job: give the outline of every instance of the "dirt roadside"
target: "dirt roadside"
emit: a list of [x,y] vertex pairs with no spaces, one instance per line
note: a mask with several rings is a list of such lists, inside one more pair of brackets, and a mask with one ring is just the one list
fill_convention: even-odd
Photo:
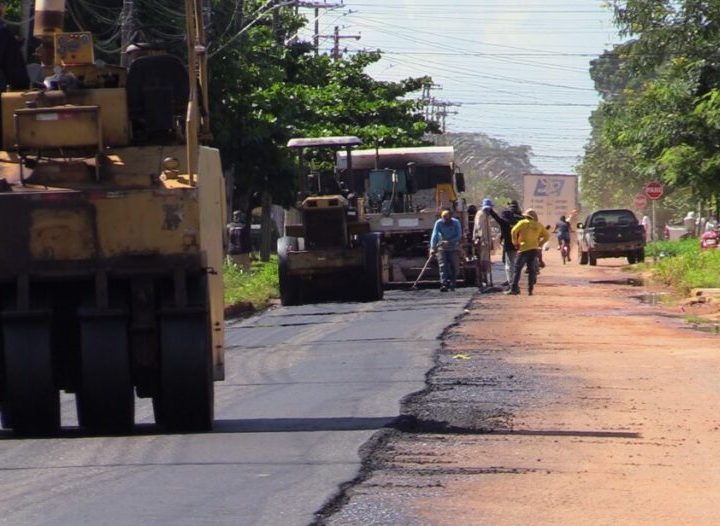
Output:
[[362,476],[348,489],[334,514],[322,518],[318,523],[335,525],[558,524],[678,524],[707,525],[720,523],[720,349],[720,336],[690,329],[680,308],[644,304],[632,297],[652,297],[656,291],[628,285],[619,260],[600,260],[598,267],[563,266],[553,251],[533,296],[477,295],[458,324],[446,332],[436,366],[428,375],[428,388],[404,401],[405,417],[398,429],[386,431],[368,451]]

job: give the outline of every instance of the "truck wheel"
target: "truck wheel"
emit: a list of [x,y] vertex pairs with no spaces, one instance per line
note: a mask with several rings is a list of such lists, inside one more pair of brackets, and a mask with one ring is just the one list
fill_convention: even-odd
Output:
[[161,315],[161,379],[159,399],[155,403],[159,405],[157,412],[161,417],[163,425],[170,429],[180,431],[207,431],[212,429],[214,401],[211,342],[209,323],[206,312],[175,312]]
[[579,263],[580,265],[584,265],[588,264],[588,252],[586,251],[581,251],[580,254]]
[[640,263],[644,262],[645,258],[645,253],[643,248],[642,248],[637,251],[636,260],[636,261]]
[[478,280],[478,276],[477,267],[470,263],[465,263],[463,269],[463,285],[466,287],[474,287],[479,285]]
[[76,398],[79,425],[95,431],[106,432],[126,432],[132,429],[134,422],[134,395],[130,372],[129,354],[127,338],[127,323],[123,317],[84,319],[81,324],[81,361],[80,384]]
[[360,301],[378,301],[382,299],[384,294],[382,278],[382,269],[381,252],[380,235],[376,233],[362,235],[360,241],[363,248],[364,270],[364,279],[359,281],[361,285],[359,292]]
[[632,252],[627,255],[627,259],[629,264],[634,264],[636,261],[636,257],[635,252]]
[[288,257],[288,252],[298,250],[298,242],[297,237],[285,236],[278,239],[277,246],[279,287],[282,305],[287,306],[297,305],[301,304],[302,300],[301,280],[298,278],[289,274]]
[[50,318],[43,315],[38,317],[4,320],[3,328],[4,346],[5,391],[3,398],[3,424],[10,424],[16,433],[23,435],[51,435],[58,432],[60,425],[60,398],[53,371],[50,330]]
[[9,410],[4,403],[0,403],[0,423],[3,429],[12,429],[12,422],[10,418]]
[[588,252],[588,261],[589,265],[594,266],[598,265],[597,264],[597,259],[595,255],[590,252]]

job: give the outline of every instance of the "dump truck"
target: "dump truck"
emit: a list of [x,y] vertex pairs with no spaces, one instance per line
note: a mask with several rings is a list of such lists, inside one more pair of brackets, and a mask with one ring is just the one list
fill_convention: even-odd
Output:
[[126,432],[134,425],[135,396],[152,399],[155,421],[170,430],[208,430],[213,422],[213,382],[224,378],[222,272],[225,213],[224,185],[218,150],[200,144],[209,138],[207,75],[202,0],[185,0],[187,61],[166,53],[140,57],[126,67],[95,62],[92,34],[63,32],[64,1],[36,0],[34,35],[42,41],[44,88],[1,93],[2,143],[0,170],[0,354],[0,413],[3,426],[21,434],[55,434],[60,428],[60,390],[75,394],[78,425],[91,433]]
[[[286,212],[284,235],[277,242],[279,284],[282,305],[298,305],[310,301],[376,301],[383,298],[383,292],[379,234],[370,231],[370,225],[365,217],[363,201],[336,179],[334,170],[324,172],[318,171],[303,172],[304,164],[299,161],[299,192],[297,205]],[[287,147],[297,149],[301,160],[306,149],[343,148],[351,159],[352,147],[361,144],[361,140],[353,136],[342,137],[302,138],[291,139]]]
[[[346,185],[355,188],[364,197],[366,217],[372,232],[380,233],[382,249],[383,283],[386,288],[410,284],[417,280],[428,258],[430,237],[435,222],[444,208],[449,208],[460,221],[463,229],[463,240],[459,274],[459,285],[475,285],[476,265],[467,233],[473,226],[469,224],[466,203],[463,194],[465,187],[464,176],[455,163],[453,146],[430,146],[423,147],[364,149],[352,151],[351,163],[346,152],[338,150],[336,163],[339,177]],[[438,281],[438,269],[433,264],[424,275],[427,283]]]

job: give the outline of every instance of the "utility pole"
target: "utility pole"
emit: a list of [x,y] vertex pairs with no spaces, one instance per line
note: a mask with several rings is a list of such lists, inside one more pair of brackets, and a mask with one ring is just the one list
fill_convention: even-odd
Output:
[[426,121],[436,123],[440,126],[442,133],[446,133],[446,120],[448,115],[456,114],[459,112],[447,109],[456,106],[461,106],[461,104],[447,101],[440,100],[432,96],[431,91],[434,89],[443,89],[440,85],[435,84],[431,82],[427,82],[422,85],[422,92],[420,101],[424,107],[424,116]]
[[22,0],[21,9],[21,18],[22,24],[20,28],[20,34],[22,41],[22,52],[26,62],[29,62],[28,58],[34,50],[30,50],[30,42],[32,37],[33,19],[33,14],[34,0]]
[[296,8],[310,8],[314,9],[314,35],[313,40],[314,44],[315,56],[319,55],[319,41],[320,37],[319,30],[319,25],[320,9],[333,9],[341,7],[344,7],[343,2],[337,3],[329,3],[325,1],[308,1],[298,0],[295,4]]
[[123,6],[121,14],[121,57],[120,62],[122,66],[128,66],[128,60],[126,50],[135,32],[134,0],[123,0]]
[[335,26],[333,35],[319,35],[319,38],[332,38],[334,42],[333,49],[331,55],[334,60],[339,60],[342,56],[340,48],[340,39],[353,39],[358,40],[362,37],[359,35],[340,35],[338,26]]
[[459,106],[462,104],[443,101],[434,101],[434,105],[437,107],[435,114],[435,121],[441,126],[442,133],[446,133],[446,120],[447,116],[453,114],[457,114],[457,111],[449,111],[448,107]]
[[435,99],[430,92],[434,89],[442,89],[442,86],[431,82],[425,82],[422,86],[422,93],[420,101],[424,107],[424,115],[426,121],[435,121]]

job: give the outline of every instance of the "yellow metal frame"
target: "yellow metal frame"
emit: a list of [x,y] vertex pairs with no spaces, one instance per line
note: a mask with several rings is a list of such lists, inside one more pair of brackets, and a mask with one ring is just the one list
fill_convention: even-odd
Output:
[[[14,117],[15,140],[20,158],[24,158],[23,153],[24,149],[65,148],[92,146],[96,148],[98,155],[102,153],[103,145],[101,110],[100,106],[69,106],[42,108],[28,108],[15,110]],[[23,168],[24,162],[20,162],[20,180],[24,180]],[[99,163],[96,162],[96,177],[99,181]],[[68,134],[68,126],[72,126],[72,133]]]

